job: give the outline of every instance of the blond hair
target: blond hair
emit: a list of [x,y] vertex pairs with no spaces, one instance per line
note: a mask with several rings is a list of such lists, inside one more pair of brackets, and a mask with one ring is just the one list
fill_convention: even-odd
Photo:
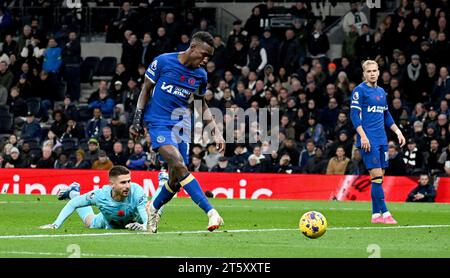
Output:
[[363,71],[365,71],[368,65],[372,65],[373,64],[377,66],[378,68],[378,63],[376,61],[372,60],[367,60],[363,62],[362,65]]

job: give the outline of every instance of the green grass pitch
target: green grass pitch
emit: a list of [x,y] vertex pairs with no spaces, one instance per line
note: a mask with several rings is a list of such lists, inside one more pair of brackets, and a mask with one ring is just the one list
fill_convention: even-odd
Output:
[[[161,222],[158,234],[147,234],[123,230],[97,230],[84,228],[76,212],[57,230],[39,230],[38,226],[52,222],[66,202],[56,200],[55,196],[17,195],[0,195],[0,257],[67,257],[71,256],[92,257],[217,257],[259,258],[276,257],[349,257],[366,258],[370,256],[391,257],[450,257],[450,204],[426,204],[388,203],[389,208],[400,223],[396,226],[370,224],[370,203],[363,202],[305,201],[242,200],[213,199],[212,203],[219,210],[225,221],[225,226],[219,230],[211,233],[206,231],[207,217],[190,199],[174,199],[167,206]],[[298,231],[298,222],[301,214],[314,209],[324,214],[328,221],[328,229],[324,236],[318,239],[308,239]]]

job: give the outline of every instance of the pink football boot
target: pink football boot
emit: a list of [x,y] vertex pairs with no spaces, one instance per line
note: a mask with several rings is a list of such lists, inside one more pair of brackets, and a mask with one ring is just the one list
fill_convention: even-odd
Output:
[[388,216],[383,218],[384,222],[382,223],[386,224],[390,224],[394,225],[398,223],[392,216],[392,215]]

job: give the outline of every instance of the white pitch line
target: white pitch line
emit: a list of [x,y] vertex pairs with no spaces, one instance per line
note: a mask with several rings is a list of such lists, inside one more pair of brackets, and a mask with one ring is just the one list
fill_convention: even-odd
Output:
[[[189,258],[185,256],[157,256],[135,255],[113,254],[102,254],[86,253],[82,253],[81,252],[80,257],[109,257],[118,258],[116,257],[125,258]],[[0,251],[0,254],[11,255],[28,255],[49,256],[67,256],[67,257],[72,254],[68,253],[54,252],[41,252],[21,251]],[[191,258],[193,257],[188,257]]]
[[436,224],[438,225],[423,225],[403,226],[390,226],[370,227],[332,227],[327,229],[330,230],[374,230],[393,229],[412,229],[431,228],[450,228],[450,225],[446,224],[440,224],[442,225]]
[[[54,238],[77,237],[94,237],[109,236],[132,235],[152,235],[144,232],[118,232],[116,233],[97,233],[75,234],[58,234],[54,235],[48,234],[24,235],[8,235],[0,236],[0,239],[12,239],[35,238]],[[417,225],[413,226],[396,226],[362,227],[331,227],[327,230],[371,230],[404,229],[415,229],[438,228],[450,228],[450,225]],[[297,228],[275,228],[271,229],[248,229],[226,230],[213,232],[216,233],[240,233],[263,232],[293,231],[299,230]],[[200,230],[198,231],[178,231],[160,232],[155,235],[176,234],[202,234],[211,233],[208,231]]]
[[[273,209],[287,210],[291,210],[294,208],[286,206],[277,206],[263,207],[248,205],[241,205],[223,204],[219,204],[215,207],[222,208],[220,207],[227,208],[237,208],[241,209],[245,208],[264,209],[268,209],[275,210]],[[55,202],[35,201],[0,201],[0,204],[28,204],[32,205],[36,204],[61,205],[62,203]],[[329,207],[327,208],[319,209],[322,211],[367,211],[371,209],[366,208],[339,207]],[[193,204],[169,204],[168,207],[194,207]],[[301,211],[313,210],[317,210],[317,207],[301,207]],[[448,211],[438,211],[438,213],[448,213]],[[401,211],[405,208],[396,208],[397,211]]]

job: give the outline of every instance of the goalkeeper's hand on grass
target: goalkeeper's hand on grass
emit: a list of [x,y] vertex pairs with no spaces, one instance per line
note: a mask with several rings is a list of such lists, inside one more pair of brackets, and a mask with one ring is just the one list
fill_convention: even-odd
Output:
[[45,224],[47,225],[43,225],[38,228],[42,229],[58,229],[58,226],[55,224]]
[[139,222],[133,222],[135,223],[130,223],[125,226],[126,229],[136,231],[146,231],[146,225],[138,223]]

